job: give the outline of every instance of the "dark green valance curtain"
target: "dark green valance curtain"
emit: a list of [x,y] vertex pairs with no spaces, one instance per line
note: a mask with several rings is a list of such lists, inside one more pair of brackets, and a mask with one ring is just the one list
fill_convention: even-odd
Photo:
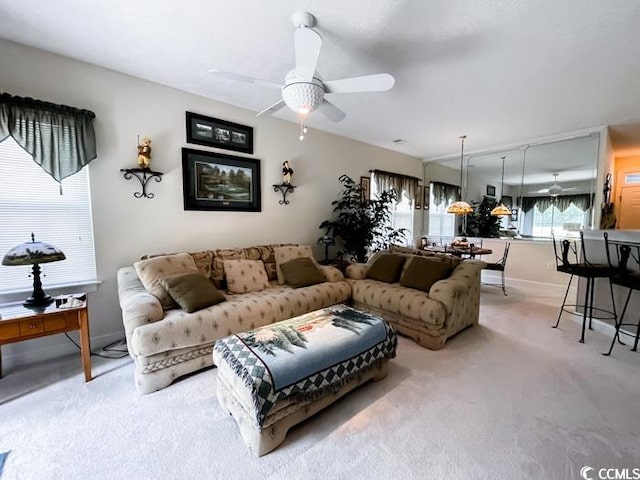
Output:
[[454,185],[449,184],[440,182],[431,182],[431,188],[432,194],[434,201],[434,205],[438,206],[442,204],[448,205],[458,200],[459,191],[459,187]]
[[59,182],[63,179],[76,173],[97,156],[95,136],[93,125],[94,113],[90,111],[2,93],[0,97],[0,142],[10,136],[30,154],[36,162],[52,177]]
[[537,205],[539,211],[544,212],[549,206],[554,205],[563,213],[572,204],[584,212],[590,209],[593,202],[593,196],[590,194],[578,194],[576,195],[562,195],[555,197],[523,197],[523,204],[522,208],[525,213],[530,211]]

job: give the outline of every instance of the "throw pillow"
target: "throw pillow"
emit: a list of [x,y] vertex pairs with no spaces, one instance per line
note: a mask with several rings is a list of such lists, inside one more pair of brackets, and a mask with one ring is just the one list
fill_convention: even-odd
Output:
[[368,270],[367,273],[367,277],[372,279],[389,283],[397,282],[399,278],[406,259],[404,256],[400,255],[384,253],[386,254],[379,255]]
[[224,289],[226,287],[225,282],[224,261],[232,259],[247,259],[247,255],[245,249],[218,249],[213,252],[212,270],[210,277],[215,286],[220,289]]
[[276,262],[277,277],[279,285],[285,284],[285,278],[281,268],[281,265],[296,258],[308,257],[317,265],[314,259],[311,247],[307,245],[301,246],[290,246],[276,247],[273,249]]
[[176,304],[169,294],[160,283],[160,279],[167,276],[180,273],[190,273],[199,272],[192,257],[187,253],[181,253],[179,254],[161,256],[135,262],[134,266],[138,275],[146,290],[153,295],[157,297],[162,305],[164,310],[175,308]]
[[408,264],[401,277],[400,284],[403,286],[428,292],[434,283],[448,277],[455,268],[450,263],[434,257],[423,257],[415,256],[409,259]]
[[224,260],[224,268],[228,293],[244,293],[261,291],[269,286],[267,275],[262,260]]
[[226,300],[224,295],[214,287],[212,283],[201,272],[196,273],[186,273],[171,275],[160,279],[160,283],[170,295],[180,306],[184,310],[190,313],[216,304]]
[[294,259],[282,264],[281,267],[286,283],[294,288],[303,287],[322,283],[326,280],[325,276],[319,268],[314,263],[311,258],[305,257]]

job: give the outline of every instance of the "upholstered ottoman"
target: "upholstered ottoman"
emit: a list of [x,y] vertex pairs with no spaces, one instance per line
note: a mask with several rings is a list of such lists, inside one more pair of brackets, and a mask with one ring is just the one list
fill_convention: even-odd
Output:
[[397,338],[390,326],[381,318],[360,312],[344,305],[337,305],[219,340],[214,345],[213,360],[218,367],[217,396],[220,405],[232,415],[238,424],[243,439],[252,452],[259,456],[266,454],[283,442],[289,428],[309,417],[368,380],[379,380],[386,376],[388,359],[395,357]]

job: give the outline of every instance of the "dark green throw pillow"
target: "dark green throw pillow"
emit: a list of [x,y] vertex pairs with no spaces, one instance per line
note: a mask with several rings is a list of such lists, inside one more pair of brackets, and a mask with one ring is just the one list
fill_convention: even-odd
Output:
[[307,257],[301,257],[289,261],[281,265],[281,269],[283,273],[286,283],[294,288],[298,288],[318,284],[326,281],[325,275],[322,272],[315,264],[311,258]]
[[393,254],[380,254],[368,270],[366,277],[383,282],[392,283],[397,282],[401,274],[406,258],[405,256]]
[[434,257],[423,257],[415,256],[410,258],[400,280],[400,285],[428,292],[434,283],[448,277],[455,268],[455,266]]
[[216,304],[225,300],[224,295],[214,287],[211,281],[199,272],[170,275],[160,279],[159,282],[182,309],[190,313]]

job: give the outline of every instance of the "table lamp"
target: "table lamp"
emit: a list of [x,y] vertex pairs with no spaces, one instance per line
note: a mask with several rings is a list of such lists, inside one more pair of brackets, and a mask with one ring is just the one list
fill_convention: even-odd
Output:
[[328,251],[330,246],[334,246],[336,243],[334,238],[327,234],[324,235],[318,239],[317,244],[319,245],[323,245],[324,247],[324,251],[325,257],[323,261],[323,262],[328,263],[329,260],[328,257],[329,256]]
[[23,304],[25,307],[34,308],[44,307],[50,304],[53,300],[51,296],[46,294],[43,290],[40,276],[41,270],[38,264],[60,261],[66,258],[64,253],[52,245],[36,241],[32,232],[30,242],[23,243],[14,247],[6,253],[2,261],[2,265],[13,266],[33,265],[32,269],[33,281],[33,290],[32,294]]

